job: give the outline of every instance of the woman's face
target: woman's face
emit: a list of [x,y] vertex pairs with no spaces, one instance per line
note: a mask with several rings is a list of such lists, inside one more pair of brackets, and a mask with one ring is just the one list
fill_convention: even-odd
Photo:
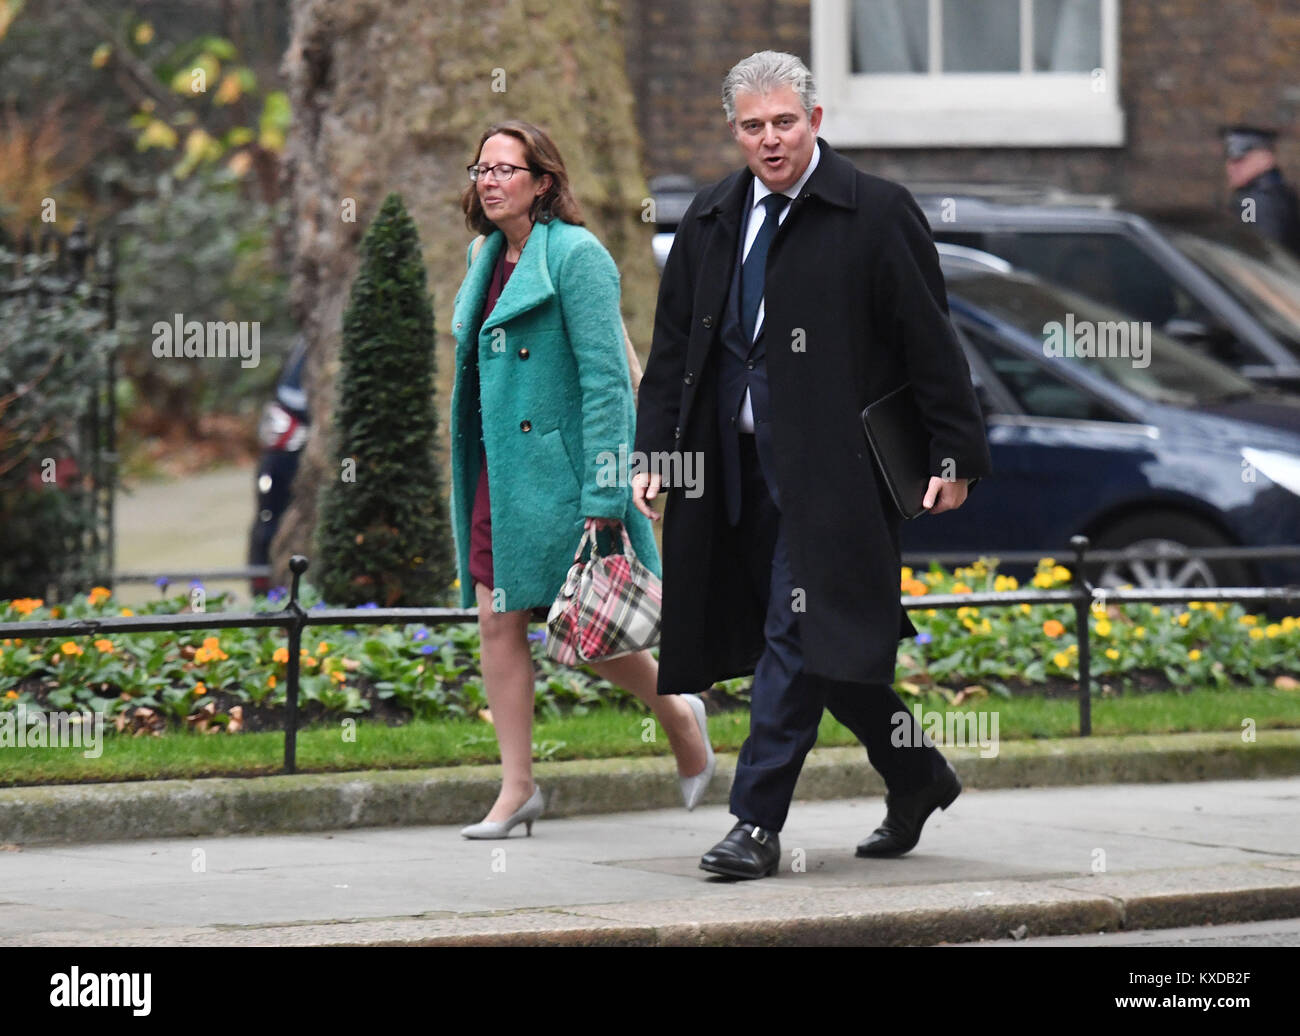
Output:
[[549,189],[551,179],[549,174],[536,175],[528,170],[524,146],[520,140],[508,134],[496,134],[485,141],[478,158],[479,166],[494,166],[504,163],[517,167],[509,180],[502,181],[493,173],[481,176],[476,183],[477,192],[487,218],[499,226],[521,218],[528,219],[529,210],[535,198]]

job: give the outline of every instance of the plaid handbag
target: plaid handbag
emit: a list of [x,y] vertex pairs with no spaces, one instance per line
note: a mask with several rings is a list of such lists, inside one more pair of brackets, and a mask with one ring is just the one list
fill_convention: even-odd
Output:
[[[567,666],[605,660],[636,652],[658,643],[662,590],[660,580],[639,561],[632,547],[626,528],[622,526],[623,554],[597,555],[596,530],[588,529],[579,544],[566,579],[548,614],[546,649],[548,657]],[[591,558],[585,561],[581,557],[590,542]]]

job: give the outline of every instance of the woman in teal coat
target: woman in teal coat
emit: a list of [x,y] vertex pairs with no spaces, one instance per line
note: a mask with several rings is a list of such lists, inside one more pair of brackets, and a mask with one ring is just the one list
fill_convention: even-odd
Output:
[[[534,610],[550,608],[585,530],[625,527],[637,556],[658,575],[660,564],[649,521],[634,508],[626,475],[610,480],[610,459],[632,449],[635,413],[623,337],[618,272],[608,252],[583,225],[562,160],[550,137],[533,125],[512,120],[490,127],[483,136],[462,203],[468,227],[483,236],[470,245],[467,274],[456,296],[452,325],[457,345],[451,422],[452,506],[463,607],[478,603],[483,680],[502,756],[503,786],[486,819],[461,831],[467,838],[500,838],[522,822],[529,834],[543,807],[542,793],[532,780],[533,668],[526,631]],[[695,695],[657,695],[657,664],[647,650],[591,666],[600,677],[630,690],[654,711],[674,750],[687,809],[697,803],[715,769],[701,702]]]

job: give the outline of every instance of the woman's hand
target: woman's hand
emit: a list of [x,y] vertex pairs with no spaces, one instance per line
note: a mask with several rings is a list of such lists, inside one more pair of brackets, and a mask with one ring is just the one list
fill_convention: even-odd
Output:
[[608,528],[617,529],[622,523],[616,519],[591,517],[585,519],[584,530],[587,531],[594,529],[598,531]]

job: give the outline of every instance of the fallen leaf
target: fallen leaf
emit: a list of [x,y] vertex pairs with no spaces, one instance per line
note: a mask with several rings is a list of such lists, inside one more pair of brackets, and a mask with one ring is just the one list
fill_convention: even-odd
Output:
[[491,712],[489,708],[486,708],[479,710],[478,715],[480,719],[489,724],[493,724],[493,720]]
[[236,705],[229,710],[229,720],[226,729],[228,733],[234,733],[243,730],[243,721],[242,706]]
[[1293,677],[1286,675],[1280,675],[1274,679],[1274,687],[1281,690],[1295,690],[1300,689],[1300,681]]

